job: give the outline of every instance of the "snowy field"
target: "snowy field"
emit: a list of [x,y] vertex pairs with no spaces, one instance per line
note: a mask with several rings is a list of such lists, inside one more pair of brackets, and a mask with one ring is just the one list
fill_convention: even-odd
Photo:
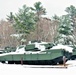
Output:
[[48,65],[43,66],[31,65],[21,65],[11,64],[13,65],[9,64],[4,64],[0,63],[0,75],[76,75],[76,60],[71,61],[70,59],[66,64],[69,64],[67,68],[54,68],[56,67],[52,68],[50,67],[53,67],[49,65],[47,66]]

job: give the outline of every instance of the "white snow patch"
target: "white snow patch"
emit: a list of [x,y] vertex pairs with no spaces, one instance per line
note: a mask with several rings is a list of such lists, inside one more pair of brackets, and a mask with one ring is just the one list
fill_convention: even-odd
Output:
[[16,52],[22,53],[26,53],[25,52],[24,46],[23,48],[17,49]]
[[54,46],[50,49],[66,49],[64,50],[68,51],[72,53],[73,52],[73,48],[66,45],[57,44],[59,45],[55,46]]
[[35,47],[41,50],[42,51],[46,50],[45,49],[45,46],[43,45],[39,45],[41,44],[45,44],[45,42],[39,43],[35,42]]
[[44,68],[40,67],[37,65],[36,66],[38,67],[35,68],[33,64],[32,66],[34,67],[30,67],[30,65],[21,65],[11,64],[13,65],[8,64],[4,64],[0,63],[0,75],[48,75],[46,74],[51,75],[51,74],[54,75],[75,75],[76,73],[76,65],[75,67],[76,63],[76,60],[73,61],[68,61],[67,64],[71,64],[75,66],[70,66],[67,68],[50,68],[50,65],[47,67],[44,67],[45,65],[44,66],[43,65]]

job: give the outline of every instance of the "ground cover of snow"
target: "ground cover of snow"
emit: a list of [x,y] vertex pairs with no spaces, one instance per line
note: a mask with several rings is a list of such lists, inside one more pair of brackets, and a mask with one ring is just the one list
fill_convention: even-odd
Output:
[[16,64],[18,65],[14,64],[4,64],[0,63],[0,75],[76,75],[76,60],[70,60],[67,62],[65,63],[69,65],[68,66],[67,68],[52,68],[51,69],[52,65],[24,65]]

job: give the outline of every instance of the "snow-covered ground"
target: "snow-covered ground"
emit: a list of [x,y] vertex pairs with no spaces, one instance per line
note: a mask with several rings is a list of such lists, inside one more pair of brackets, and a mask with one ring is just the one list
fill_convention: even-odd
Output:
[[50,68],[53,66],[46,66],[48,65],[43,66],[31,65],[21,65],[11,64],[13,65],[9,64],[4,64],[0,63],[0,75],[76,75],[76,60],[71,61],[70,59],[66,64],[70,64],[68,66],[68,68]]

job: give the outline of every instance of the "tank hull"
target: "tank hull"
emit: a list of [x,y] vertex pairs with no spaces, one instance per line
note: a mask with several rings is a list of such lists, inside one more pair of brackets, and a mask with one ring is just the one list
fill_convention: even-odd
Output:
[[9,64],[15,64],[13,63],[18,64],[25,64],[38,65],[52,65],[59,64],[63,64],[63,57],[64,55],[67,60],[66,61],[70,58],[70,54],[68,52],[64,52],[64,50],[60,49],[56,50],[50,50],[44,51],[37,53],[32,52],[34,53],[20,53],[12,52],[8,53],[0,54],[0,61],[4,63],[5,62],[7,61]]
[[[59,64],[57,63],[58,61],[60,65],[61,64],[63,64],[63,62],[62,57],[60,57],[55,59],[49,60],[24,60],[12,61],[8,61],[9,64],[15,64],[13,63],[18,64],[22,64],[35,65],[54,65]],[[60,60],[61,61],[59,61],[59,60]]]

